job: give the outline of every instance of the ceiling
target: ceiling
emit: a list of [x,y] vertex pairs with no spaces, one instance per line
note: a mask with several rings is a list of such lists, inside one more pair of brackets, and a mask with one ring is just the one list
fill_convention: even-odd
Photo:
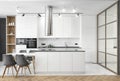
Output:
[[77,12],[83,13],[89,15],[94,15],[98,14],[98,13],[106,8],[117,1],[118,0],[0,0],[0,16],[9,15],[15,15],[17,14],[16,10],[18,6],[19,7],[18,10],[19,8],[19,13],[43,13],[45,12],[45,8],[48,4],[49,5],[53,6],[53,10],[54,14],[55,12],[57,13],[62,12],[60,11],[64,8],[66,9],[66,13],[72,13],[72,9],[74,8],[78,11]]

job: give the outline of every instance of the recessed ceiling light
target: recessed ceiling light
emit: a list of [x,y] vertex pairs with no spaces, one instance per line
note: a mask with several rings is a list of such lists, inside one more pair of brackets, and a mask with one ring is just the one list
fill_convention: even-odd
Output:
[[73,11],[73,13],[77,12],[77,10],[75,8],[71,11]]
[[21,11],[20,10],[19,11],[20,7],[17,7],[16,11],[17,13]]
[[66,11],[64,7],[62,10],[62,12],[65,12]]

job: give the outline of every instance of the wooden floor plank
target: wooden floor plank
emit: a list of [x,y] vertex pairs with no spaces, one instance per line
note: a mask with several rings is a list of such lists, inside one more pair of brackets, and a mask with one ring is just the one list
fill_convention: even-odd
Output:
[[7,76],[3,78],[0,78],[0,81],[120,81],[120,76],[115,75],[117,76],[110,75],[112,76],[104,75],[106,76],[101,75],[103,76],[97,75],[99,76],[20,76],[16,77],[18,78],[14,77]]

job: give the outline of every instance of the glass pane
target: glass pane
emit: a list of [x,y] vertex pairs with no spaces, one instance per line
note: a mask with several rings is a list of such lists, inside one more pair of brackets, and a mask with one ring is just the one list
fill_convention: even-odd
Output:
[[107,23],[111,22],[115,20],[117,20],[117,4],[115,5],[109,9],[107,11]]
[[105,38],[105,26],[101,26],[103,27],[99,27],[98,30],[98,37],[101,38]]
[[107,38],[117,38],[117,22],[112,23],[107,25],[107,31],[106,29],[107,33]]
[[107,53],[108,53],[112,54],[117,55],[117,39],[109,39],[105,42],[107,42],[107,48],[106,46]]
[[108,68],[116,72],[117,72],[117,56],[114,56],[107,54],[107,68]]
[[99,58],[98,59],[100,64],[104,66],[105,66],[105,53],[103,53],[99,52],[98,55],[99,53]]
[[98,26],[106,24],[105,23],[105,12],[101,13],[98,17]]
[[98,50],[99,51],[105,52],[105,40],[99,40],[98,43],[98,47],[99,45]]

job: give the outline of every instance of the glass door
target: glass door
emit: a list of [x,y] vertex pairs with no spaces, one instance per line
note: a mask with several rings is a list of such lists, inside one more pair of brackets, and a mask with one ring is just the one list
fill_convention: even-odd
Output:
[[116,45],[118,45],[117,41],[118,35],[117,37],[118,31],[117,33],[118,24],[117,26],[118,22],[117,11],[117,6],[118,4],[117,3],[113,5],[108,8],[99,14],[98,13],[97,19],[98,17],[98,22],[97,26],[98,24],[97,30],[98,28],[98,38],[97,36],[98,47],[97,51],[98,55],[98,64],[99,64],[112,71],[113,72],[117,73],[117,71],[118,67],[117,69],[118,64],[117,59],[118,55],[117,50],[118,46]]

